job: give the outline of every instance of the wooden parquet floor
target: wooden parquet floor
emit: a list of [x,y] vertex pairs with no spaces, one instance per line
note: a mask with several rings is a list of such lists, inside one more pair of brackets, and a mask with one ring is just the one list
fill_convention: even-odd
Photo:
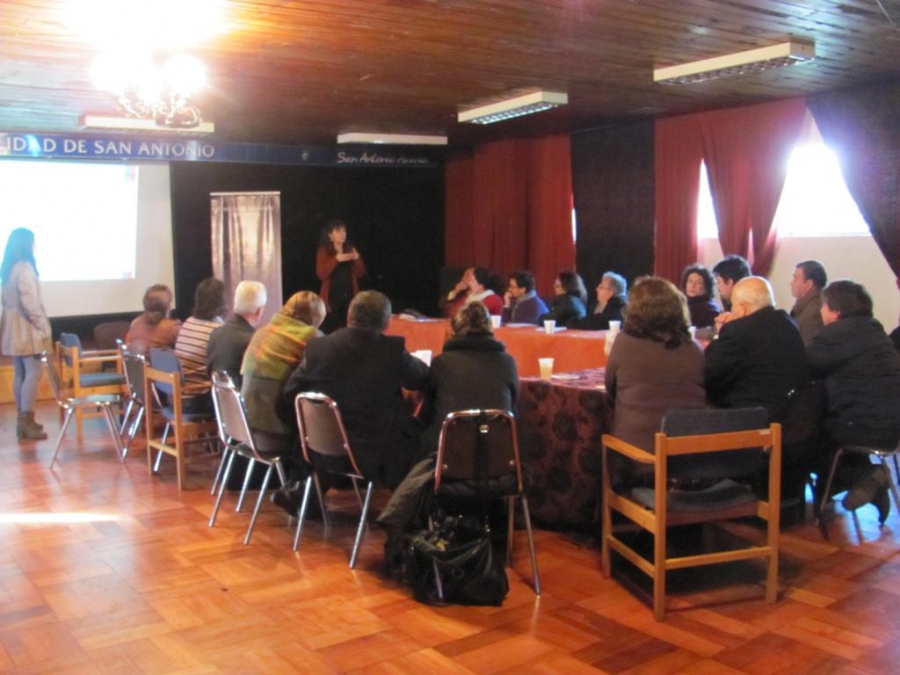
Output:
[[616,581],[601,578],[596,541],[561,533],[537,531],[537,545],[545,592],[539,599],[532,593],[525,536],[518,536],[510,594],[501,608],[431,607],[415,603],[408,588],[380,577],[382,535],[374,526],[367,532],[357,570],[346,567],[354,533],[352,501],[337,500],[344,514],[326,541],[320,524],[310,523],[298,554],[291,552],[292,529],[283,513],[266,503],[250,547],[241,544],[249,514],[233,512],[234,499],[226,503],[215,529],[206,526],[213,503],[208,491],[210,469],[199,465],[188,472],[192,488],[178,494],[172,464],[165,463],[161,476],[150,478],[143,453],[135,449],[125,465],[118,464],[97,420],[87,421],[84,443],[77,443],[71,430],[54,471],[47,468],[58,426],[49,407],[41,415],[52,437],[47,442],[16,444],[13,407],[0,405],[0,673],[587,673],[710,674],[840,673],[856,675],[900,672],[900,517],[893,512],[885,529],[878,529],[873,507],[862,508],[857,519],[837,508],[830,542],[823,541],[811,521],[785,530],[782,541],[782,594],[777,605],[764,603],[758,576],[731,588],[714,588],[735,574],[709,567],[674,597],[666,622],[656,623],[648,606]]

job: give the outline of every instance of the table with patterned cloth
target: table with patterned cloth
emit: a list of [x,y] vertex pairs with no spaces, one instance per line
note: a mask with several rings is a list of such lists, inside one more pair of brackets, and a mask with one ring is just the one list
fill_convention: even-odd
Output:
[[521,452],[529,483],[527,491],[532,517],[542,525],[554,529],[599,530],[601,467],[601,436],[612,429],[613,407],[604,385],[604,368],[558,373],[549,381],[533,378],[521,378],[518,407]]

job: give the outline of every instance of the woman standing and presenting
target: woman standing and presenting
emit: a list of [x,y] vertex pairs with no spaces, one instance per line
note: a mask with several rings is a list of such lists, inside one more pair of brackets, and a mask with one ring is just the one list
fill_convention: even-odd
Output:
[[350,302],[359,291],[359,280],[367,273],[363,259],[353,245],[348,241],[346,224],[340,220],[332,220],[323,230],[317,253],[316,272],[322,283],[319,295],[326,305],[328,312],[322,331],[327,333],[346,325],[347,313]]
[[51,341],[50,324],[42,304],[34,254],[34,232],[24,228],[17,228],[10,233],[0,269],[0,281],[2,285],[2,318],[0,322],[0,350],[3,354],[14,357],[14,394],[18,412],[17,427],[17,439],[22,440],[40,440],[48,438],[42,426],[34,420],[34,409],[41,372],[41,353],[50,349]]

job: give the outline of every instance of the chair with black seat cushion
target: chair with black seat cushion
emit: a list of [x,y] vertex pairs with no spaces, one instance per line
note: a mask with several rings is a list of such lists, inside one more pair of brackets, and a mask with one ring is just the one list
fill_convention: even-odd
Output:
[[[452,509],[465,509],[470,515],[472,509],[481,509],[481,513],[475,514],[487,519],[487,509],[490,501],[505,500],[508,518],[507,545],[507,565],[512,563],[515,507],[517,501],[521,504],[531,560],[534,592],[541,595],[541,584],[528,502],[524,489],[522,467],[515,419],[512,413],[497,409],[477,409],[450,413],[443,422],[439,438],[435,470],[434,496],[436,505]],[[438,598],[442,596],[438,574],[436,576]]]
[[[652,579],[654,617],[662,621],[666,608],[666,571],[757,558],[768,560],[765,597],[769,603],[777,600],[781,481],[781,426],[769,423],[766,411],[761,408],[672,410],[667,413],[655,438],[655,453],[648,452],[610,435],[603,435],[603,492],[602,571],[607,578],[611,573],[611,553],[615,551]],[[764,544],[750,542],[746,548],[676,555],[667,553],[667,529],[675,526],[714,522],[748,516],[760,517],[766,523]],[[612,452],[653,469],[653,487],[613,486],[609,471]],[[653,535],[653,552],[649,559],[620,536],[623,530],[633,531],[635,525]],[[763,463],[768,454],[768,490],[765,498],[758,498],[752,487],[754,477]],[[613,512],[620,514],[631,523],[613,525]],[[689,484],[703,481],[704,489],[681,489]]]
[[[191,459],[217,457],[216,453],[208,452],[192,457],[188,457],[188,448],[198,445],[218,449],[217,423],[214,413],[185,413],[182,406],[182,375],[180,363],[172,350],[153,347],[151,351],[150,366],[145,373],[145,390],[144,401],[159,401],[159,413],[166,421],[162,435],[156,433],[156,415],[145,414],[146,426],[148,465],[151,474],[157,474],[163,454],[175,456],[178,488],[182,489],[185,477],[185,466]],[[169,442],[170,432],[175,442]],[[155,450],[157,454],[154,461],[153,454]]]
[[118,457],[123,462],[122,443],[117,428],[116,421],[110,406],[119,404],[119,394],[106,394],[90,395],[77,397],[68,395],[64,388],[55,363],[45,352],[42,356],[42,361],[47,372],[49,381],[58,405],[64,417],[50,463],[51,469],[57,459],[58,454],[69,424],[74,414],[82,410],[96,413],[104,416]]
[[[64,332],[60,334],[60,339],[57,345],[57,356],[62,373],[61,382],[71,389],[73,397],[80,398],[91,395],[117,395],[126,393],[126,383],[122,368],[121,356],[118,349],[100,350],[84,350],[78,335]],[[87,409],[76,411],[77,438],[82,437],[82,418]],[[111,366],[113,370],[103,370],[107,366]]]
[[[254,443],[252,432],[247,421],[245,405],[240,393],[236,388],[228,374],[223,371],[213,374],[213,402],[220,429],[220,436],[225,442],[223,458],[227,463],[220,481],[216,503],[209,522],[210,527],[214,526],[236,455],[250,459],[247,469],[247,478],[252,472],[256,462],[268,466],[256,503],[243,543],[246,545],[250,543],[254,527],[270,481],[273,467],[276,471],[282,486],[287,485],[286,474],[280,457],[260,454]],[[248,481],[245,478],[244,487],[241,493],[241,502],[246,491]]]
[[[306,480],[292,550],[298,550],[313,484],[321,507],[326,537],[331,527],[322,488],[322,478],[328,474],[345,477],[351,480],[361,508],[361,513],[349,564],[350,568],[355,567],[371,501],[373,482],[365,477],[359,469],[352,451],[337,403],[325,394],[310,392],[300,392],[294,400],[302,451],[305,459],[312,469]],[[360,496],[358,481],[366,481],[366,491],[364,501]]]

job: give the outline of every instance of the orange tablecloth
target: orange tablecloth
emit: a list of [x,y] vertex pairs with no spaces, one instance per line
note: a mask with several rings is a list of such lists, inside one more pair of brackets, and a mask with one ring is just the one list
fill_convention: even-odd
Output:
[[[539,375],[538,358],[554,357],[554,372],[567,372],[604,367],[607,359],[604,349],[606,331],[586,331],[566,330],[549,335],[536,327],[502,327],[494,330],[495,337],[506,344],[507,351],[516,359],[520,377],[533,377]],[[428,349],[435,355],[441,353],[443,344],[450,332],[449,321],[445,319],[418,321],[404,320],[394,316],[386,332],[392,335],[399,335],[406,338],[406,346],[409,351]]]

